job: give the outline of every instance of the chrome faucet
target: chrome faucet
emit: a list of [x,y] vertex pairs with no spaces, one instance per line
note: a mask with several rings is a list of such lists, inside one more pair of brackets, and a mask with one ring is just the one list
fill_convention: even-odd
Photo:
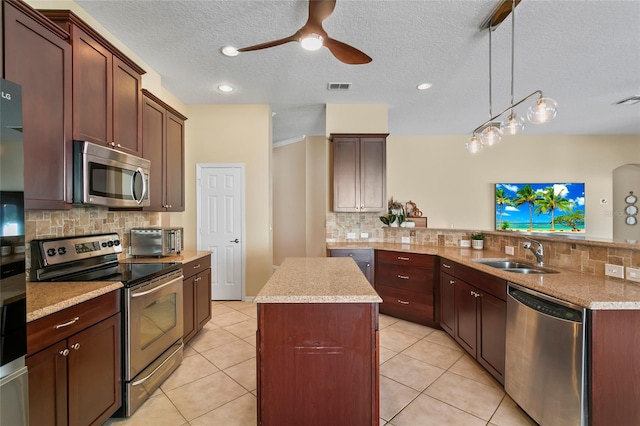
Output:
[[[528,241],[523,243],[523,248],[528,249],[533,253],[537,261],[538,266],[543,266],[544,264],[543,258],[544,252],[542,243],[536,240],[525,237]],[[537,244],[537,248],[535,250],[532,246],[532,242]]]

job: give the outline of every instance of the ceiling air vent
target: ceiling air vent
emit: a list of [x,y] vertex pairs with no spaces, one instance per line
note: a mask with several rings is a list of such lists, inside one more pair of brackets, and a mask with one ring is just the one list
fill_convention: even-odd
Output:
[[328,82],[327,90],[332,91],[346,91],[350,89],[351,83],[347,83],[343,82],[342,83],[334,82],[330,82],[329,84]]
[[635,95],[621,100],[614,103],[614,105],[632,105],[638,103],[640,103],[640,95]]

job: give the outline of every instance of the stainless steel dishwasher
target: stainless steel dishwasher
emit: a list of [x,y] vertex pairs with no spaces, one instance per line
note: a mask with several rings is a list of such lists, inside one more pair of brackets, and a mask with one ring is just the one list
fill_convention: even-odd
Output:
[[585,308],[584,308],[508,282],[505,375],[505,389],[512,399],[537,422],[542,425],[587,425],[587,418],[585,339]]

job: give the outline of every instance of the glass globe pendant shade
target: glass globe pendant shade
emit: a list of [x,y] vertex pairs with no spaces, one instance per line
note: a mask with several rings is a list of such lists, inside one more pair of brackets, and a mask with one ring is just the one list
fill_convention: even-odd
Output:
[[484,145],[491,147],[498,144],[501,140],[503,132],[497,125],[490,125],[483,129],[480,135],[480,139]]
[[515,113],[511,113],[506,121],[501,124],[501,129],[504,134],[511,135],[516,135],[522,133],[524,129],[525,125],[525,120],[523,116],[519,116]]
[[484,147],[482,142],[480,140],[476,135],[473,135],[465,145],[466,151],[471,154],[476,154],[482,151],[483,147]]
[[539,124],[541,123],[545,123],[552,120],[557,116],[558,106],[556,101],[550,98],[544,97],[540,97],[535,104],[530,106],[527,112],[527,117],[530,122]]
[[314,33],[312,33],[303,37],[300,41],[302,47],[306,50],[312,51],[320,49],[323,45],[323,37]]

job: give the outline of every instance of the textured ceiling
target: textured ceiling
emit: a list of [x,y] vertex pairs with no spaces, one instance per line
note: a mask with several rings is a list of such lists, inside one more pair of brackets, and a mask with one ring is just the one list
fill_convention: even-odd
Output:
[[[355,46],[374,59],[367,65],[345,65],[334,58],[326,48],[313,52],[304,51],[297,42],[228,58],[219,53],[222,46],[243,47],[290,36],[306,22],[308,10],[307,1],[234,0],[222,1],[171,1],[75,0],[85,10],[161,75],[163,86],[187,104],[268,103],[276,114],[273,120],[274,142],[305,135],[324,135],[324,105],[328,103],[376,103],[389,105],[389,133],[400,135],[468,134],[489,117],[489,33],[478,28],[497,4],[496,0],[392,0],[380,1],[338,0],[333,14],[323,22],[325,30],[333,38]],[[640,134],[640,104],[615,107],[612,103],[633,95],[640,95],[640,0],[523,0],[516,9],[515,78],[515,99],[519,99],[539,88],[559,103],[558,119],[545,125],[528,124],[524,134]],[[492,33],[493,113],[499,112],[510,105],[511,53],[511,17]],[[344,92],[328,92],[327,82],[351,82],[351,90]],[[231,95],[219,92],[216,87],[223,82],[237,87]],[[420,82],[433,83],[433,88],[422,92],[415,89]]]

